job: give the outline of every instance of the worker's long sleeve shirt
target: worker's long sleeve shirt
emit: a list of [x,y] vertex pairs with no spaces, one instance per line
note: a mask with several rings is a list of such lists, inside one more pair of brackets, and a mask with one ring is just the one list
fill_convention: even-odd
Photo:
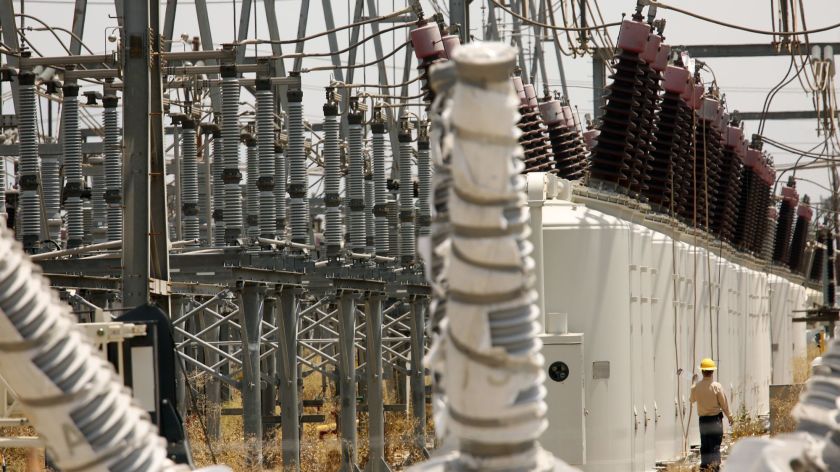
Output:
[[714,382],[711,377],[706,377],[691,386],[690,402],[697,402],[698,416],[715,416],[722,412],[728,417],[731,417],[728,402],[722,387],[718,382]]

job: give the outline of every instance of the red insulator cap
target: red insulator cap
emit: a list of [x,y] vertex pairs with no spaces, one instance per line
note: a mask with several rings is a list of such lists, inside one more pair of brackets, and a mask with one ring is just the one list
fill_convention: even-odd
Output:
[[699,116],[703,119],[711,121],[713,125],[718,125],[719,123],[720,104],[718,100],[710,97],[706,97],[701,99]]
[[570,105],[566,105],[562,107],[565,120],[565,126],[568,128],[576,129],[577,122],[576,117],[574,111]]
[[539,104],[540,113],[546,125],[551,126],[559,123],[564,124],[565,120],[562,104],[559,100],[549,100]]
[[761,152],[758,150],[749,147],[744,155],[743,161],[745,166],[757,171],[761,165]]
[[804,204],[799,206],[797,212],[798,216],[806,221],[810,222],[813,216],[813,209],[809,206]]
[[[783,200],[787,203],[794,207],[798,205],[799,197],[797,190],[794,188],[786,186],[783,186],[781,192]],[[768,171],[769,174],[769,168]]]
[[528,103],[524,88],[523,82],[521,78],[522,77],[514,76],[512,80],[515,91],[520,100],[520,106],[524,106]]
[[583,133],[584,142],[588,150],[592,150],[596,143],[597,142],[597,138],[600,133],[600,131],[596,129],[591,129],[593,130],[588,130]]
[[670,56],[671,49],[670,45],[664,44],[660,44],[659,50],[656,57],[655,61],[652,65],[653,69],[659,72],[664,72],[668,66],[668,60]]
[[647,63],[652,65],[656,60],[660,47],[662,40],[661,36],[653,33],[648,36],[645,48],[640,57]]
[[410,32],[411,43],[415,51],[415,55],[420,60],[445,54],[444,46],[441,40],[440,31],[436,23],[432,22],[417,28]]
[[692,98],[690,104],[694,110],[699,110],[702,103],[702,99],[705,92],[705,87],[701,84],[695,84],[693,88]]
[[688,70],[683,67],[673,66],[667,66],[665,70],[664,79],[664,88],[666,92],[677,93],[681,94],[686,90],[690,74]]
[[726,131],[726,145],[735,148],[737,154],[743,145],[743,131],[741,128],[733,126],[727,126]]
[[524,84],[524,90],[527,101],[528,106],[535,108],[538,106],[537,94],[532,84]]
[[641,22],[629,20],[623,20],[618,37],[618,42],[617,47],[623,50],[634,53],[640,53],[644,51],[650,32],[650,26]]
[[461,45],[459,36],[453,35],[447,35],[442,38],[443,47],[444,45],[445,54],[448,59],[452,58],[455,50]]

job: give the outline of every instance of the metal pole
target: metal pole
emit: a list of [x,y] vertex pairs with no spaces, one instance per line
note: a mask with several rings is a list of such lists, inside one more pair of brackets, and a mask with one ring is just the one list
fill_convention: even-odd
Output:
[[599,119],[602,115],[602,109],[606,104],[605,92],[606,84],[606,62],[601,58],[593,55],[592,61],[593,71],[593,119]]
[[339,298],[339,362],[338,366],[340,410],[338,429],[341,442],[341,472],[358,470],[357,464],[356,393],[356,382],[355,347],[354,343],[355,331],[355,315],[356,305],[355,294],[351,291],[342,291]]
[[246,462],[250,467],[259,468],[262,464],[262,421],[261,396],[260,343],[261,333],[260,288],[256,283],[245,282],[241,292],[241,304],[243,310],[240,314],[242,324],[241,337],[243,344],[243,379],[241,389],[244,420],[244,432],[247,453]]
[[410,382],[411,412],[414,423],[415,449],[428,457],[426,449],[425,430],[426,421],[425,406],[425,371],[423,366],[425,318],[427,303],[427,299],[415,299],[410,302],[411,318],[411,359],[409,384]]
[[369,472],[390,472],[390,468],[384,458],[385,448],[384,431],[384,404],[382,390],[382,296],[378,294],[370,294],[366,304],[366,359],[368,426],[368,442],[369,448],[368,461],[364,471]]
[[[187,372],[182,368],[176,368],[176,408],[178,412],[182,417],[186,417],[186,391],[187,385],[186,378]],[[175,295],[171,297],[172,312],[174,319],[180,319],[186,312],[186,302],[183,296]],[[184,335],[179,331],[173,328],[173,340],[177,346],[184,341]],[[188,329],[185,321],[184,326],[185,330]],[[181,363],[180,358],[177,362]]]
[[297,324],[299,313],[299,306],[294,287],[283,287],[280,292],[280,308],[277,339],[280,347],[277,352],[278,381],[279,385],[282,416],[282,454],[284,471],[300,471],[300,416],[298,388],[297,351]]
[[[123,53],[125,86],[123,96],[124,116],[140,116],[140,119],[124,120],[124,183],[122,195],[125,202],[124,210],[123,289],[123,307],[133,307],[146,303],[149,298],[149,174],[150,170],[149,137],[150,88],[149,79],[150,56],[149,51],[149,0],[137,0],[124,3]],[[141,117],[145,114],[147,119]]]
[[468,43],[470,38],[469,25],[469,20],[468,1],[462,0],[449,0],[450,25],[460,25],[459,33],[463,44]]

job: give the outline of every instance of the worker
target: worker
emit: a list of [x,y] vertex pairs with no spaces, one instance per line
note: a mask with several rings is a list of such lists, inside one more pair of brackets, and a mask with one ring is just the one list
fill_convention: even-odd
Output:
[[719,470],[721,461],[720,450],[723,434],[723,415],[725,415],[729,423],[734,423],[729,408],[728,402],[720,383],[714,381],[713,377],[716,369],[716,364],[712,359],[706,358],[701,361],[700,366],[703,379],[697,382],[697,373],[692,378],[693,384],[691,388],[690,401],[697,404],[697,410],[699,418],[699,426],[701,442],[701,471],[715,472]]

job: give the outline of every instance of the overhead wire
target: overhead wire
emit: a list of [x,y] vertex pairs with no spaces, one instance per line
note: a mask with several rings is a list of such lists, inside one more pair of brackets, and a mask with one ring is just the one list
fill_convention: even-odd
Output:
[[604,24],[573,28],[556,26],[532,20],[510,9],[498,0],[490,0],[498,7],[509,14],[528,24],[550,29],[565,31],[588,31],[606,28],[616,26],[620,26],[622,22],[616,22]]
[[[386,15],[370,18],[340,26],[307,36],[293,39],[285,40],[249,39],[235,42],[234,45],[251,44],[295,44],[308,41],[314,39],[345,30],[351,28],[379,22],[397,17],[401,15],[412,11],[411,6],[403,9]],[[413,25],[415,22],[409,22],[403,25],[399,25],[389,30],[390,31],[396,29]]]
[[811,34],[818,33],[840,28],[840,23],[836,23],[811,30],[795,32],[777,31],[768,31],[730,23],[696,13],[671,5],[654,0],[640,0],[641,5],[653,6],[683,14],[697,19],[729,28],[757,34],[773,36],[797,36],[803,34]]

